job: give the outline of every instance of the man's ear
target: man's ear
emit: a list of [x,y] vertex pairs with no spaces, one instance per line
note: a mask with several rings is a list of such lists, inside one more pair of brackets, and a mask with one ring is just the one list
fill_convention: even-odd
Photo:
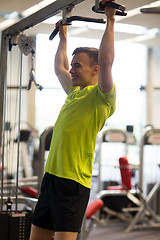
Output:
[[97,74],[99,70],[99,65],[94,65],[94,73]]

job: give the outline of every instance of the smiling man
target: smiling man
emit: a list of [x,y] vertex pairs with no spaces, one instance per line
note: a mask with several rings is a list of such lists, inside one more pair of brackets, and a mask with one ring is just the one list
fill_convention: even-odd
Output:
[[74,56],[72,60],[71,65],[70,73],[72,78],[71,83],[72,81],[72,86],[80,86],[80,89],[82,89],[87,86],[93,85],[97,85],[97,75],[99,70],[98,57],[98,49],[94,48],[93,48],[82,47],[75,49],[73,53]]
[[[75,240],[80,231],[83,218],[88,202],[90,193],[92,172],[96,139],[98,133],[103,127],[107,118],[113,114],[115,107],[116,92],[112,77],[112,66],[114,59],[114,32],[115,10],[106,6],[105,11],[107,18],[107,24],[101,42],[99,50],[95,48],[81,47],[75,49],[71,63],[71,68],[69,71],[69,66],[66,49],[67,49],[67,27],[62,25],[58,21],[60,41],[55,58],[55,71],[62,86],[68,96],[61,110],[54,127],[52,139],[49,154],[45,168],[45,173],[42,184],[41,191],[34,215],[32,224],[30,240],[51,240],[54,235],[55,240]],[[105,4],[108,0],[103,0],[102,3]]]

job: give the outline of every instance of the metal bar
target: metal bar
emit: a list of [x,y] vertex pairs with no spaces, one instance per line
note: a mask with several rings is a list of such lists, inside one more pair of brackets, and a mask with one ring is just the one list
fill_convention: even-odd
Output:
[[[7,89],[14,90],[20,89],[19,88],[19,86],[14,85],[12,86],[7,86]],[[27,90],[27,86],[28,88],[27,84],[26,86],[22,86],[21,89],[23,90]]]
[[155,7],[151,8],[144,8],[140,9],[140,12],[143,13],[156,14],[160,14],[160,7]]
[[153,52],[151,48],[149,48],[148,51],[148,61],[147,66],[148,64],[147,69],[147,86],[146,93],[147,105],[146,103],[147,109],[147,118],[146,120],[147,124],[151,124],[153,119],[152,120],[153,106],[152,102],[153,94],[153,84],[152,67],[153,67],[152,64],[153,64],[152,60],[152,56]]
[[139,186],[141,189],[145,189],[143,188],[144,184],[144,180],[143,182],[144,178],[143,180],[144,173],[143,170],[144,172],[144,158],[143,160],[144,156],[144,147],[145,141],[144,143],[145,139],[145,136],[143,136],[141,140],[140,149],[140,159],[139,174]]
[[[65,19],[65,21],[64,25],[68,25],[69,24],[73,21],[83,21],[88,22],[101,23],[105,24],[107,22],[103,19],[92,18],[86,17],[76,16],[72,16],[70,17]],[[56,27],[52,33],[51,34],[49,38],[49,40],[53,40],[54,36],[55,37],[59,31],[59,27]],[[63,25],[63,21],[59,22]]]
[[[2,164],[2,170],[1,179],[2,177],[1,182],[1,212],[3,208],[3,188],[4,172],[4,152],[5,146],[4,148],[5,144],[5,124],[6,108],[6,87],[7,83],[6,82],[8,81],[4,81],[3,88],[3,93],[2,91],[3,97],[3,101],[1,105],[2,113],[2,122],[1,126],[2,134],[2,138],[0,139],[2,142],[2,150],[1,154]],[[5,80],[7,77],[5,74]],[[6,75],[7,73],[5,72]]]
[[53,16],[59,13],[60,11],[61,10],[69,5],[75,5],[84,1],[86,0],[58,0],[49,5],[35,13],[23,19],[17,23],[13,25],[4,31],[6,35],[18,35],[19,33],[24,31],[32,27]]
[[22,88],[21,90],[22,84],[22,60],[23,58],[22,53],[21,51],[20,62],[20,80],[19,95],[19,104],[18,119],[18,135],[17,150],[17,166],[16,181],[16,212],[18,209],[18,187],[19,171],[19,162],[20,156],[19,158],[20,146],[20,128],[21,112],[21,104]]
[[4,96],[4,86],[6,81],[7,75],[7,52],[8,38],[2,33],[1,50],[0,67],[0,147],[1,145],[2,138],[1,135],[2,137],[3,120],[3,112]]

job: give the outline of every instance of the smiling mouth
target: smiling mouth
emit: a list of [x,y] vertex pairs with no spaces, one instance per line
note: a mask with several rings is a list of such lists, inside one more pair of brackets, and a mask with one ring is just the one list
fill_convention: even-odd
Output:
[[75,79],[79,77],[77,76],[73,76],[72,74],[72,79]]

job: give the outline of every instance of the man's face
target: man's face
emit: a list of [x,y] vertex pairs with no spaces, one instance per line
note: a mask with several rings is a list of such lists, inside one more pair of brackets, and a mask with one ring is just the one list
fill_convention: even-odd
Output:
[[72,86],[79,86],[82,88],[83,88],[89,85],[93,85],[94,68],[95,67],[90,65],[90,60],[87,54],[85,53],[79,53],[75,55],[74,54],[73,60],[72,58],[70,73],[72,77]]

